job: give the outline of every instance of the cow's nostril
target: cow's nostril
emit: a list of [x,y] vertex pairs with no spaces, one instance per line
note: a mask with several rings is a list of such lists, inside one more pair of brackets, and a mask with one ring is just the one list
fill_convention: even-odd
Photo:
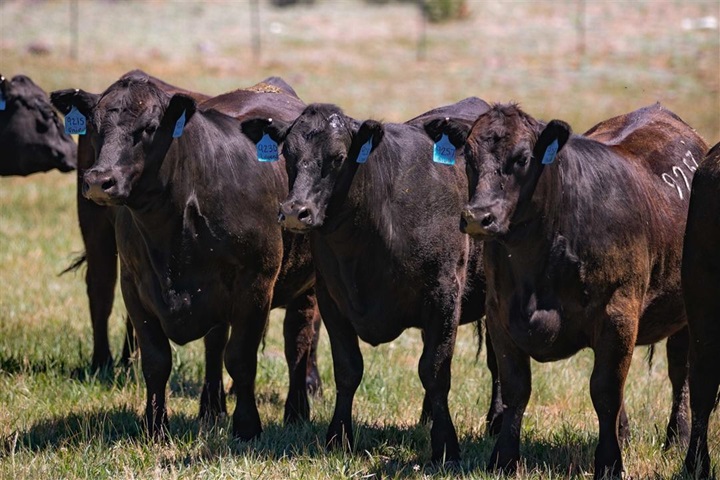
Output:
[[90,188],[90,186],[88,182],[86,181],[84,181],[82,185],[82,191],[83,195],[86,195]]
[[106,191],[110,189],[116,185],[116,181],[113,179],[108,179],[102,183],[101,187],[103,191]]
[[490,213],[486,213],[488,214],[484,215],[481,221],[481,225],[484,227],[487,227],[491,225],[496,219],[494,215]]
[[310,215],[310,211],[306,206],[299,211],[297,216],[299,220],[304,221],[302,220],[309,219]]

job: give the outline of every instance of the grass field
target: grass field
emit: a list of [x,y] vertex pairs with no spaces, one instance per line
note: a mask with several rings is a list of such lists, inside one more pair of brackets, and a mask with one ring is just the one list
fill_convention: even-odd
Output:
[[[420,16],[410,4],[371,6],[349,1],[319,1],[315,7],[277,10],[261,5],[262,54],[258,62],[252,56],[248,1],[135,1],[95,2],[80,0],[79,60],[71,58],[69,1],[0,2],[0,72],[7,76],[26,72],[46,90],[76,86],[97,93],[128,69],[141,68],[173,83],[215,94],[277,74],[286,78],[306,101],[337,102],[352,116],[399,121],[436,106],[475,94],[489,101],[519,101],[534,117],[565,119],[579,132],[604,119],[659,101],[693,125],[710,144],[720,140],[720,36],[717,30],[683,30],[682,20],[720,15],[718,1],[598,1],[586,3],[585,54],[580,54],[578,1],[469,1],[471,17],[461,22],[428,26],[424,61],[416,59]],[[139,368],[111,379],[88,376],[91,330],[82,274],[57,276],[82,248],[75,211],[75,177],[54,172],[25,178],[0,178],[0,378],[0,479],[75,478],[496,478],[484,470],[494,442],[484,435],[483,419],[488,406],[490,387],[484,352],[476,360],[477,340],[472,326],[461,328],[455,355],[450,405],[461,442],[463,461],[453,471],[429,464],[428,428],[417,425],[423,393],[416,373],[421,341],[418,331],[409,331],[393,343],[374,348],[364,345],[365,375],[355,402],[356,446],[354,454],[328,453],[321,447],[335,401],[328,338],[321,337],[320,364],[326,395],[312,402],[312,423],[290,428],[282,427],[282,410],[287,382],[279,311],[273,312],[265,346],[259,354],[257,389],[264,434],[259,440],[245,444],[229,439],[229,418],[209,426],[195,420],[203,370],[201,343],[176,348],[169,390],[170,438],[164,443],[147,442],[138,428],[145,394]],[[598,425],[587,390],[593,353],[586,351],[569,360],[533,366],[533,394],[524,420],[521,452],[526,462],[517,478],[586,478],[591,470]],[[630,478],[676,479],[685,453],[681,447],[663,451],[662,443],[671,400],[663,343],[648,367],[645,348],[637,349],[625,391],[632,436],[623,453]],[[111,319],[112,347],[120,349],[124,308],[119,300]],[[711,457],[720,464],[720,415],[715,414],[711,426]],[[50,52],[41,56],[27,52],[30,45],[46,46]]]

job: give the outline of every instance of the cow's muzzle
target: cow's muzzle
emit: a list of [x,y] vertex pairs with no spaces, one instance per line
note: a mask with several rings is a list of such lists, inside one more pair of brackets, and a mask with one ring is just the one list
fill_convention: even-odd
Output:
[[461,212],[460,227],[461,231],[475,237],[490,237],[495,236],[501,233],[501,229],[496,216],[492,212],[486,211],[476,211],[470,208],[466,208]]
[[84,197],[101,205],[109,205],[119,203],[118,186],[118,182],[112,172],[95,170],[91,169],[84,173],[82,188],[82,192]]
[[291,201],[281,204],[278,218],[278,222],[286,229],[298,233],[303,233],[312,228],[316,227],[316,220],[317,216],[314,210],[311,206],[301,204],[294,201]]

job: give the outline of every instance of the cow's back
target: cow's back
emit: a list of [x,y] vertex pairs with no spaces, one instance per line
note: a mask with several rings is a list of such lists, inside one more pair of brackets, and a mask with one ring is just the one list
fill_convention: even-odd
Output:
[[273,118],[287,122],[293,122],[306,106],[290,86],[279,77],[270,77],[251,87],[235,90],[209,99],[199,104],[200,108],[204,110],[213,109],[240,120],[255,117]]

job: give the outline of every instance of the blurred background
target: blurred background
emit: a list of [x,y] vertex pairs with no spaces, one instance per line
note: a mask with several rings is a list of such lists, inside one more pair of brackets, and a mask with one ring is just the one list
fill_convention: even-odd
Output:
[[0,72],[7,76],[25,72],[47,91],[74,86],[99,93],[123,73],[136,67],[177,85],[213,94],[252,84],[271,74],[284,77],[305,101],[338,103],[351,117],[404,121],[426,110],[472,95],[496,102],[517,101],[532,115],[543,119],[562,118],[580,132],[605,119],[659,101],[682,117],[713,144],[720,138],[720,0],[549,0],[545,1],[413,0],[96,0],[4,1],[0,2]]

